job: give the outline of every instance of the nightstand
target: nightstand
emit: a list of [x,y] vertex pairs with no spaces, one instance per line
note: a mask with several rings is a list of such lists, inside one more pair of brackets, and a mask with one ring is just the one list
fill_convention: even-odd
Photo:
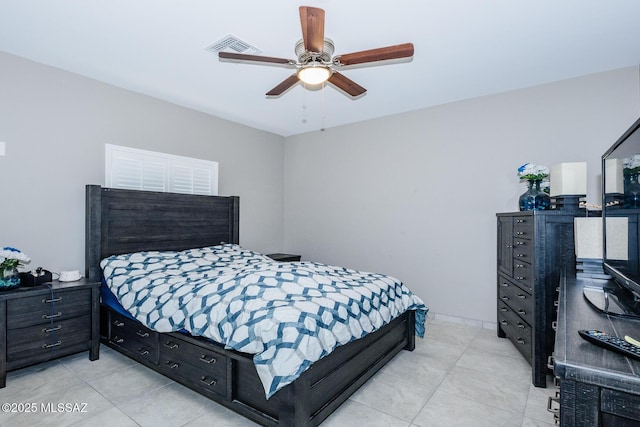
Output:
[[89,350],[89,360],[98,360],[99,354],[99,282],[90,282],[87,278],[73,282],[53,282],[32,287],[22,287],[12,290],[0,292],[0,388],[5,387],[7,371],[46,361],[82,351]]
[[268,254],[266,255],[274,260],[281,262],[296,262],[301,260],[301,255],[290,254],[280,253],[271,253],[273,254]]

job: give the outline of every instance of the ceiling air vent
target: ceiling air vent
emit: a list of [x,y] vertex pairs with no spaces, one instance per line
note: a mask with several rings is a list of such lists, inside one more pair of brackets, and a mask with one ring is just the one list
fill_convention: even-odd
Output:
[[232,51],[236,53],[251,54],[256,54],[261,53],[261,50],[241,40],[232,34],[229,34],[206,48],[206,50],[212,53],[216,53],[222,51]]

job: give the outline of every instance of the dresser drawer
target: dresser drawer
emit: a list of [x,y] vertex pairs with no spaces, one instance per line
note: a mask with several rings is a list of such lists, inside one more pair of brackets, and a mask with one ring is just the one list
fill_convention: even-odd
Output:
[[501,328],[507,336],[530,364],[532,360],[532,331],[530,325],[522,320],[509,306],[498,300],[498,322]]
[[520,260],[514,260],[513,267],[513,279],[526,291],[531,294],[533,293],[534,277],[535,272],[532,265],[527,262]]
[[227,382],[227,359],[224,355],[201,348],[193,346],[187,346],[181,341],[169,336],[161,335],[160,356],[159,365],[166,374],[171,377],[188,381],[197,386],[198,388],[226,396]]
[[133,353],[138,357],[152,362],[157,364],[158,356],[158,333],[147,328],[143,325],[127,317],[111,311],[109,318],[110,322],[110,331],[109,340],[113,343]]
[[522,260],[533,264],[534,258],[534,243],[532,240],[528,240],[521,238],[515,238],[513,246],[513,253],[514,261],[517,262]]
[[529,216],[525,217],[515,217],[514,220],[513,228],[514,238],[534,239],[534,220],[533,216]]
[[530,326],[527,321],[517,314],[517,311],[500,300],[498,303],[498,310],[501,318],[500,324],[502,328],[509,326],[514,327],[517,329],[525,330],[526,328]]
[[91,339],[91,319],[90,315],[86,315],[78,317],[54,322],[49,324],[32,326],[24,328],[9,330],[7,334],[7,362],[12,362],[25,357],[32,357],[40,353],[45,354],[66,349],[77,344],[86,343],[86,348],[89,348]]
[[513,311],[530,324],[533,322],[533,314],[534,300],[532,295],[526,292],[519,286],[508,280],[501,275],[498,279],[498,299],[509,306]]
[[55,291],[51,294],[7,300],[7,330],[49,323],[53,320],[56,321],[88,314],[91,312],[91,289],[80,289],[82,290],[60,291]]

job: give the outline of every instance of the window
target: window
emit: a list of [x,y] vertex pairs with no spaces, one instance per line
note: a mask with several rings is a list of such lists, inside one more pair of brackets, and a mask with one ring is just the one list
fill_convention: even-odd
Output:
[[120,146],[105,143],[105,187],[126,189],[208,195],[218,195],[218,163],[215,162]]

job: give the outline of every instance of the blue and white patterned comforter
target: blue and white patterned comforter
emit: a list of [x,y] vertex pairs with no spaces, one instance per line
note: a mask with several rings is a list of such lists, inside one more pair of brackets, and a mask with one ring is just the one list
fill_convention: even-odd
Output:
[[130,314],[153,331],[164,332],[185,330],[193,335],[206,337],[237,351],[254,354],[254,362],[268,398],[279,389],[293,381],[313,363],[342,345],[378,329],[407,310],[416,310],[416,334],[423,336],[427,309],[419,298],[411,293],[400,281],[388,276],[310,262],[276,262],[265,256],[236,245],[222,245],[176,252],[142,252],[108,257],[101,262],[106,285]]

